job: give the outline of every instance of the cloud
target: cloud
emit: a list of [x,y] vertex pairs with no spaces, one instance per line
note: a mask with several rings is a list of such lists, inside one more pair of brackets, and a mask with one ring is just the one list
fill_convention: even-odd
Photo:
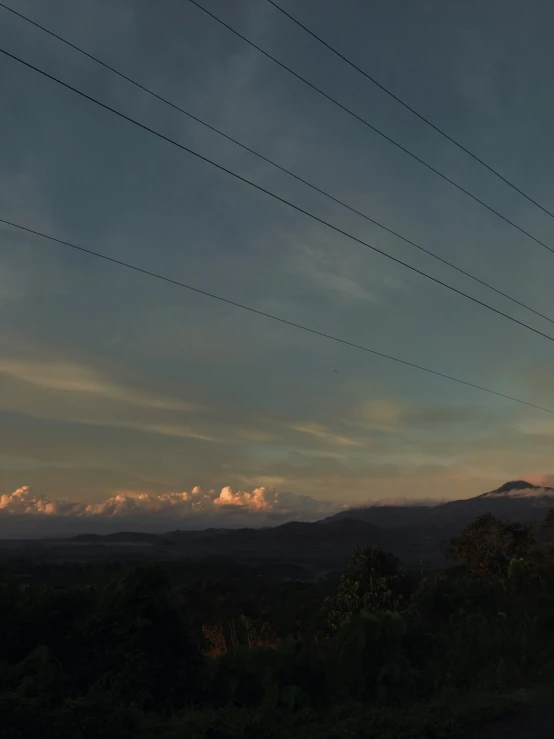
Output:
[[[329,292],[346,301],[367,301],[373,303],[379,302],[373,284],[370,292],[360,281],[361,270],[358,268],[359,258],[344,259],[332,251],[333,240],[328,240],[322,248],[322,238],[320,234],[318,247],[312,246],[308,243],[295,237],[290,237],[290,242],[295,248],[290,264],[290,270],[292,274],[299,274],[311,280],[317,288],[321,288],[325,293]],[[309,238],[313,231],[310,227],[306,233]]]
[[554,435],[554,424],[548,419],[542,419],[532,418],[514,422],[514,428],[523,435],[533,437],[541,437],[551,439]]
[[393,401],[379,400],[371,400],[361,404],[355,411],[353,422],[355,425],[359,425],[370,430],[383,431],[393,431],[397,429],[404,417],[405,413],[405,409],[399,404]]
[[208,442],[216,442],[221,440],[212,435],[207,434],[197,430],[188,425],[178,424],[159,424],[134,422],[95,420],[80,418],[76,419],[80,423],[95,425],[106,425],[118,428],[147,433],[180,438],[195,439]]
[[196,411],[201,410],[201,406],[192,403],[147,392],[116,384],[106,380],[97,373],[85,367],[73,363],[63,362],[39,362],[5,358],[0,360],[0,373],[6,374],[22,381],[44,389],[71,392],[83,393],[101,397],[113,401],[118,401],[153,409],[179,411]]
[[[9,534],[13,518],[19,518],[18,533],[25,529],[22,517],[32,519],[32,529],[46,535],[59,531],[123,530],[130,527],[142,530],[166,530],[172,528],[204,528],[208,526],[242,525],[259,526],[292,519],[314,520],[344,508],[346,506],[292,493],[279,493],[272,487],[257,487],[250,491],[225,486],[218,492],[212,489],[205,491],[198,485],[189,492],[154,493],[135,491],[121,491],[101,502],[95,503],[51,499],[33,492],[29,486],[23,486],[11,493],[0,496],[0,534]],[[41,521],[37,530],[37,520]]]
[[83,508],[82,504],[65,501],[51,501],[41,496],[37,496],[33,494],[28,486],[23,486],[10,494],[4,494],[0,496],[0,511],[4,514],[30,514],[53,515],[77,515],[82,512]]
[[514,489],[499,493],[489,493],[488,496],[491,497],[514,498],[527,498],[554,497],[554,491],[543,487],[537,488]]
[[230,487],[226,486],[221,491],[218,497],[213,499],[213,506],[238,506],[253,510],[271,510],[278,505],[278,494],[273,490],[262,487],[254,489],[252,492],[240,491],[235,491]]
[[[75,360],[54,361],[49,357],[11,357],[4,355],[0,360],[0,376],[5,390],[0,401],[0,411],[28,415],[32,417],[73,423],[82,426],[95,426],[164,437],[195,440],[212,444],[241,446],[268,445],[287,447],[292,444],[295,448],[328,449],[332,446],[349,447],[360,446],[360,442],[325,425],[309,421],[298,421],[279,411],[271,411],[222,402],[213,397],[198,404],[182,397],[182,389],[175,383],[156,392],[141,386],[139,377],[113,361],[100,370]],[[203,396],[202,388],[188,385],[188,393]],[[291,435],[291,430],[302,433]]]
[[431,432],[435,427],[442,432],[444,428],[456,428],[465,422],[477,419],[480,412],[478,408],[451,405],[443,406],[410,402],[399,403],[395,401],[383,399],[372,399],[358,403],[342,421],[347,425],[365,429],[366,431],[391,432],[414,430],[418,433],[423,428]]
[[330,442],[342,446],[361,446],[360,442],[344,436],[334,434],[328,431],[326,427],[320,424],[305,422],[303,423],[295,423],[290,425],[289,428],[296,431],[329,441]]
[[[15,356],[1,377],[0,468],[5,492],[29,481],[33,489],[9,496],[5,507],[48,527],[110,521],[117,527],[146,526],[158,516],[198,525],[317,513],[323,504],[310,496],[352,499],[473,496],[530,470],[551,469],[552,432],[516,433],[501,419],[483,421],[493,399],[295,330],[54,247],[31,236],[3,228],[0,281],[5,356],[22,342],[37,357],[35,367]],[[0,199],[13,220],[147,267],[152,266],[220,294],[359,343],[495,387],[545,405],[552,392],[552,359],[521,386],[515,368],[549,352],[530,343],[524,352],[513,351],[520,337],[482,319],[413,274],[263,196],[161,146],[68,100],[15,70],[6,88],[7,129],[13,142],[0,178]],[[480,275],[516,294],[531,295],[545,314],[552,308],[547,258],[517,256],[520,236],[498,231],[487,212],[462,206],[457,194],[320,98],[312,96],[193,8],[178,3],[160,27],[154,3],[85,3],[61,3],[54,25],[90,46],[125,58],[149,83],[176,102],[185,99],[195,113],[345,201],[464,267],[479,264]],[[526,128],[533,106],[512,103],[542,99],[548,64],[532,76],[526,54],[510,55],[483,25],[480,10],[464,15],[461,34],[456,12],[444,15],[443,29],[420,28],[430,46],[439,38],[445,63],[430,70],[447,95],[444,124],[499,156],[506,150],[542,198],[550,199],[548,178],[533,163],[542,138],[535,122]],[[452,278],[447,269],[237,148],[73,56],[25,34],[18,45],[118,104],[152,125],[404,261],[422,260],[437,277]],[[288,27],[259,3],[219,3],[223,12],[283,58],[303,52],[291,42]],[[330,86],[364,114],[389,126],[393,120],[377,93],[359,98],[357,83],[316,50],[301,62],[310,78]],[[492,197],[480,172],[397,118],[398,134],[432,161],[447,164]],[[394,17],[393,4],[382,3],[377,24],[352,24],[352,46],[376,59],[388,53],[378,32]],[[182,470],[189,480],[209,481],[220,492],[182,492]],[[422,56],[420,67],[404,64],[406,89],[429,71]],[[320,22],[332,32],[342,13],[330,3]],[[7,43],[24,31],[15,20],[1,29]],[[210,406],[211,413],[188,414],[187,397]],[[513,213],[516,204],[499,193],[498,209]],[[472,426],[448,413],[467,407]],[[276,500],[269,488],[307,494],[304,499],[280,492]],[[415,17],[407,13],[399,32],[408,31]],[[499,138],[497,122],[503,118],[512,121]],[[40,2],[34,11],[54,23]],[[15,525],[16,513],[4,516],[6,526]],[[542,229],[534,213],[528,227]]]
[[406,506],[433,507],[448,502],[449,498],[420,498],[398,497],[390,497],[386,498],[383,498],[371,503],[372,506]]

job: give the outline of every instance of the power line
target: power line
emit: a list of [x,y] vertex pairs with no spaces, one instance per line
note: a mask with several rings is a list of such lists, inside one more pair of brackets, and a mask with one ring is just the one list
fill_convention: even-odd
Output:
[[554,214],[535,200],[506,178],[490,165],[468,149],[427,118],[412,107],[372,76],[353,62],[287,11],[273,0],[267,0],[270,4],[338,57],[418,118],[480,164],[515,191],[552,218],[554,218]]
[[401,364],[499,397],[549,413],[554,415],[554,410],[525,401],[446,374],[369,348],[364,346],[271,314],[179,281],[109,256],[52,236],[0,217],[0,223],[43,238],[60,245],[104,260],[202,295],[278,322],[310,333],[324,338]]
[[365,213],[353,207],[284,167],[196,116],[150,89],[59,35],[19,12],[0,2],[0,6],[75,50],[145,92],[198,123],[228,140],[310,188],[389,233],[487,288],[540,317],[554,324],[554,319],[547,316],[454,264],[372,218]]
[[263,187],[174,140],[143,124],[112,107],[98,100],[39,68],[0,48],[1,53],[88,100],[129,122],[207,163],[280,202],[355,242],[418,274],[487,309],[549,340],[554,342],[554,338],[531,326],[436,278],[381,250],[293,203],[279,196]]
[[299,80],[340,108],[393,145],[415,160],[495,215],[542,247],[554,254],[554,249],[515,223],[441,172],[396,141],[362,117],[283,63],[208,10],[195,0],[189,0],[193,5],[265,56]]

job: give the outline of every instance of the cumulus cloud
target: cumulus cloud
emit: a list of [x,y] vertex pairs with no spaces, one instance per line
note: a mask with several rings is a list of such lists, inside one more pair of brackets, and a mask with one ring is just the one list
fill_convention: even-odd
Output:
[[24,486],[9,494],[0,495],[0,535],[5,535],[16,518],[20,519],[17,527],[20,534],[26,528],[23,519],[33,519],[33,531],[37,531],[36,522],[41,521],[38,525],[40,532],[46,535],[55,531],[121,530],[128,527],[161,530],[178,527],[187,528],[203,528],[207,526],[245,525],[256,526],[293,519],[312,520],[328,515],[345,507],[339,504],[290,493],[280,493],[272,487],[257,487],[250,491],[236,490],[226,485],[219,492],[212,489],[207,491],[198,486],[189,491],[165,493],[122,491],[101,502],[95,503],[49,499],[32,491],[30,487]]
[[279,505],[278,494],[274,490],[263,487],[257,488],[251,492],[241,491],[233,491],[231,487],[225,486],[221,491],[218,497],[213,499],[213,505],[218,506],[239,506],[255,510],[272,510]]
[[23,486],[12,493],[0,495],[0,512],[10,514],[33,514],[56,515],[75,515],[81,512],[82,505],[65,501],[51,501],[41,496],[34,495],[28,486]]

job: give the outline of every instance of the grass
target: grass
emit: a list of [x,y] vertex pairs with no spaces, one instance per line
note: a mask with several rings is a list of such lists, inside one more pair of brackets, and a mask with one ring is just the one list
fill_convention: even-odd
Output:
[[540,701],[554,686],[553,682],[503,692],[473,691],[465,693],[448,689],[432,700],[394,708],[389,706],[367,708],[360,704],[346,704],[318,713],[312,710],[299,711],[285,716],[268,705],[254,709],[243,709],[231,706],[219,709],[190,709],[165,722],[157,721],[147,726],[143,737],[156,737],[160,739],[433,739],[450,739],[463,736],[475,729],[495,720],[524,709]]

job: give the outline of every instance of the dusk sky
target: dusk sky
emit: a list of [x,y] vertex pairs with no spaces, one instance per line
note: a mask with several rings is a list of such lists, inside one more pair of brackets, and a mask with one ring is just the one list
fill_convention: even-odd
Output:
[[[255,520],[318,516],[341,506],[387,499],[449,499],[477,495],[516,477],[544,483],[553,473],[554,416],[300,331],[4,226],[0,226],[0,509],[0,536],[10,527],[9,515],[44,511],[57,519],[82,513],[155,512],[190,519],[196,507],[204,520],[228,520],[233,509]],[[553,343],[405,269],[3,56],[0,60],[0,217],[323,332],[554,410]],[[487,211],[271,62],[188,2],[133,0],[8,0],[8,4],[180,106],[394,230],[554,319],[554,255]],[[553,10],[550,2],[400,0],[279,0],[282,6],[395,93],[544,206],[553,211]],[[0,47],[396,257],[554,337],[554,326],[445,266],[297,182],[0,8]],[[199,0],[210,11],[554,249],[554,221],[354,71],[263,0]]]

